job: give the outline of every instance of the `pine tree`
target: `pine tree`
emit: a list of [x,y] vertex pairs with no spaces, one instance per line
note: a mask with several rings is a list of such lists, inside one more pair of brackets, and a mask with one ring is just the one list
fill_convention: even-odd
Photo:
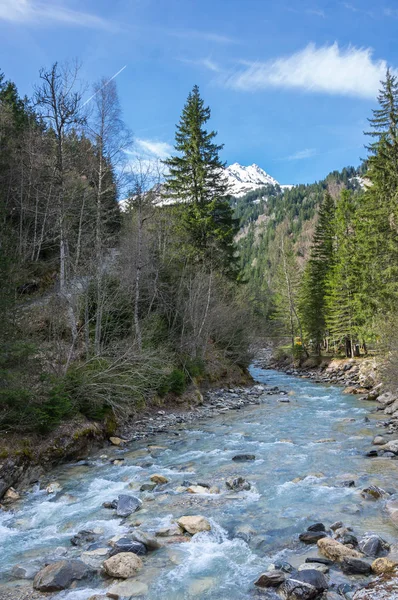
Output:
[[310,256],[305,269],[301,287],[299,307],[304,329],[313,347],[320,353],[322,343],[326,336],[326,304],[325,300],[327,279],[333,266],[334,256],[334,227],[335,205],[334,201],[330,194],[326,193],[319,210],[319,217],[313,238]]
[[368,330],[373,330],[373,322],[381,315],[391,311],[396,304],[398,297],[398,79],[388,70],[378,98],[379,108],[373,111],[373,118],[369,119],[372,131],[367,133],[376,140],[368,147],[371,154],[369,158],[367,176],[371,183],[364,195],[357,214],[358,254],[362,272],[362,283],[360,292],[363,311],[367,313]]
[[165,195],[176,202],[176,210],[181,213],[182,224],[189,233],[193,249],[192,256],[197,260],[206,260],[213,269],[214,265],[230,276],[236,278],[238,274],[237,259],[235,255],[234,237],[238,227],[227,199],[228,185],[223,171],[225,166],[218,155],[223,146],[215,144],[216,131],[206,131],[205,126],[210,117],[210,108],[205,106],[199,92],[199,87],[195,85],[186,102],[175,134],[175,149],[178,154],[163,162],[169,169],[165,185]]
[[363,322],[359,299],[360,279],[356,257],[356,248],[357,244],[355,226],[356,204],[353,196],[349,190],[343,190],[336,204],[334,223],[334,258],[332,267],[327,276],[325,301],[326,309],[326,323],[333,341],[336,347],[344,343],[346,355],[352,357],[357,354],[356,346],[360,340]]

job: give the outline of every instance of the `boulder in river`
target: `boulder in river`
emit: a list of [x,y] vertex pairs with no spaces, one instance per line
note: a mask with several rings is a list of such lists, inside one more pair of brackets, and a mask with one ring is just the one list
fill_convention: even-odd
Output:
[[189,493],[194,494],[207,494],[209,493],[209,489],[205,487],[198,485],[195,485],[188,487],[186,491]]
[[348,575],[366,575],[370,574],[371,570],[371,565],[367,562],[365,560],[354,558],[349,557],[345,557],[341,562],[341,568],[344,573]]
[[5,493],[2,499],[3,504],[10,504],[20,499],[20,494],[12,487],[10,487]]
[[46,487],[46,492],[49,494],[55,494],[61,491],[62,490],[62,486],[57,482],[56,481],[51,483]]
[[306,544],[315,544],[321,539],[327,536],[326,532],[324,531],[307,531],[299,535],[299,540]]
[[112,577],[126,579],[133,577],[143,566],[142,560],[135,554],[129,552],[127,553],[120,553],[108,559],[103,563],[103,567],[106,574]]
[[379,556],[383,551],[389,550],[389,544],[377,535],[370,535],[360,540],[359,544],[359,548],[361,552],[368,556],[375,557]]
[[116,511],[116,514],[121,517],[126,517],[140,509],[142,502],[136,497],[131,495],[123,494],[118,496]]
[[72,537],[70,541],[73,546],[83,546],[90,543],[94,542],[97,536],[96,535],[94,531],[90,530],[82,530]]
[[381,446],[379,448],[385,452],[391,452],[396,455],[397,453],[398,455],[398,440],[390,440],[385,444]]
[[303,571],[312,570],[316,570],[324,574],[327,574],[330,570],[328,565],[320,563],[316,563],[306,562],[299,566],[298,569],[299,572]]
[[378,486],[371,485],[366,488],[365,488],[361,491],[361,495],[364,499],[369,500],[377,500],[381,498],[386,495],[388,495],[386,491],[378,487]]
[[255,461],[255,455],[253,454],[237,454],[239,455],[236,455],[231,459],[236,462]]
[[278,593],[283,600],[315,600],[319,595],[319,591],[313,586],[309,584],[299,580],[292,579],[288,579],[282,584],[278,590]]
[[283,583],[286,579],[286,575],[282,571],[275,570],[269,571],[262,574],[260,576],[255,582],[254,585],[261,588],[277,587]]
[[326,531],[325,525],[322,523],[314,523],[307,528],[307,531],[324,532]]
[[77,560],[62,560],[47,566],[40,570],[36,575],[34,579],[33,586],[36,590],[43,592],[54,592],[66,589],[76,580],[80,580],[87,577],[91,572],[88,566],[81,561]]
[[311,586],[315,587],[318,592],[322,592],[328,589],[329,585],[325,576],[323,573],[316,569],[307,569],[300,571],[296,576],[295,574],[294,579],[311,585]]
[[120,553],[130,552],[140,556],[144,556],[147,552],[146,547],[143,543],[139,542],[127,537],[123,537],[114,542],[111,553],[111,556],[114,556]]
[[158,484],[166,484],[170,481],[166,477],[160,474],[153,474],[150,478],[153,483]]
[[225,484],[228,489],[238,491],[247,491],[251,489],[251,484],[242,477],[237,477],[237,478],[226,480]]
[[209,521],[205,517],[201,516],[183,516],[177,520],[178,525],[185,531],[193,535],[199,532],[206,531],[210,531],[211,527]]
[[397,562],[386,557],[381,557],[373,561],[371,566],[372,572],[378,575],[396,572],[398,568],[398,562]]
[[334,561],[340,562],[346,557],[361,559],[363,556],[363,554],[346,546],[338,541],[328,537],[324,537],[317,542],[318,548],[321,553],[328,558]]
[[109,439],[112,445],[116,446],[120,446],[125,444],[128,441],[121,438],[115,436],[111,436]]

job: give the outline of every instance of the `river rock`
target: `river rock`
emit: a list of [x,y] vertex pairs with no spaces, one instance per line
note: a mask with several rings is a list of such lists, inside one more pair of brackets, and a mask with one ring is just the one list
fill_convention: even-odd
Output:
[[391,452],[394,454],[398,454],[398,440],[391,440],[382,446],[379,448],[385,452]]
[[385,580],[379,577],[367,585],[367,586],[355,592],[352,600],[398,600],[398,578],[394,578],[389,580]]
[[111,577],[126,579],[133,577],[143,566],[142,560],[138,556],[133,553],[127,552],[122,552],[106,560],[103,564],[104,571]]
[[370,486],[366,488],[361,491],[361,495],[364,499],[369,500],[377,500],[381,498],[386,495],[386,491],[374,485],[370,485]]
[[308,557],[305,559],[305,563],[313,563],[318,564],[318,563],[323,565],[330,566],[334,564],[334,561],[325,558],[317,557]]
[[100,547],[95,549],[86,551],[81,554],[81,560],[87,565],[93,568],[98,569],[100,568],[103,562],[109,555],[109,548]]
[[283,600],[315,600],[319,594],[318,590],[315,587],[300,580],[288,579],[282,584],[278,590],[278,593]]
[[225,484],[228,489],[238,491],[247,491],[251,489],[251,484],[242,477],[237,477],[237,478],[226,480]]
[[364,538],[359,542],[359,548],[361,552],[368,556],[376,557],[385,550],[389,550],[389,545],[381,538],[377,535],[372,535]]
[[326,532],[324,531],[307,531],[299,535],[299,540],[306,544],[315,544],[321,539],[327,536]]
[[349,557],[345,557],[341,562],[341,568],[344,573],[348,575],[368,575],[371,571],[371,565],[367,562],[363,560]]
[[330,527],[331,530],[334,531],[335,531],[343,527],[344,527],[344,525],[342,521],[335,521]]
[[133,579],[129,579],[117,583],[111,586],[107,592],[107,597],[116,600],[128,598],[132,598],[138,596],[145,596],[148,592],[148,588],[147,584],[137,580]]
[[120,553],[125,553],[130,552],[140,556],[144,556],[147,552],[146,547],[143,543],[139,542],[127,537],[123,537],[114,542],[111,552],[111,556],[114,556]]
[[386,392],[378,396],[377,401],[379,403],[386,407],[387,406],[391,404],[397,399],[395,395],[390,392]]
[[80,530],[76,535],[72,537],[70,541],[73,546],[77,546],[79,547],[94,542],[97,536],[93,530]]
[[389,405],[384,409],[384,413],[388,415],[393,415],[397,410],[398,412],[398,400],[397,398],[394,402]]
[[123,494],[118,496],[118,498],[116,510],[116,514],[121,517],[126,517],[135,512],[141,508],[142,502],[137,497],[128,495],[127,494]]
[[115,436],[113,436],[109,438],[110,443],[115,446],[120,446],[126,443],[128,441]]
[[396,571],[398,566],[398,561],[392,560],[387,557],[381,557],[374,560],[371,566],[372,572],[378,575],[394,572]]
[[155,535],[158,537],[166,537],[181,536],[183,532],[183,530],[179,525],[175,523],[176,524],[171,524],[170,526],[162,528],[156,531]]
[[324,532],[326,531],[325,525],[322,523],[317,523],[310,525],[307,529],[307,531]]
[[373,445],[385,445],[386,443],[386,441],[384,437],[380,436],[375,436],[373,440]]
[[20,494],[12,487],[10,487],[5,493],[2,499],[3,504],[10,504],[20,499]]
[[238,454],[233,457],[232,460],[236,462],[253,461],[255,460],[255,455],[251,454]]
[[107,501],[102,504],[102,507],[106,509],[116,509],[117,507],[117,500],[112,500],[114,501]]
[[262,588],[277,587],[283,583],[286,579],[286,575],[282,571],[275,570],[269,571],[260,575],[260,577],[255,581],[254,585]]
[[298,567],[298,571],[301,572],[301,571],[314,570],[318,571],[326,575],[329,571],[329,566],[326,565],[327,564],[306,562],[302,564]]
[[363,556],[363,554],[355,550],[349,548],[343,544],[331,538],[324,537],[317,542],[318,548],[321,553],[328,558],[334,561],[341,562],[345,557],[361,559]]
[[199,532],[204,531],[211,531],[211,526],[209,522],[205,517],[201,516],[184,516],[176,520],[178,525],[185,531],[193,535]]
[[72,581],[80,580],[88,576],[91,572],[87,565],[78,560],[62,560],[49,565],[40,570],[36,575],[34,579],[33,586],[36,590],[43,592],[54,592],[66,589],[74,582]]
[[[156,537],[147,532],[145,532],[139,529],[137,529],[130,532],[129,536],[133,540],[142,544],[149,550],[152,551],[157,549],[162,546],[156,538]],[[181,533],[180,527],[178,528],[180,535]]]
[[150,478],[152,482],[153,482],[156,484],[167,484],[169,481],[166,477],[160,474],[153,474]]
[[318,592],[322,592],[328,589],[329,585],[324,574],[316,569],[304,569],[295,575],[294,579],[311,585],[316,588]]
[[194,494],[205,494],[209,493],[209,489],[199,485],[194,485],[189,487],[188,487],[186,491],[189,493]]
[[140,486],[140,491],[145,492],[151,492],[156,488],[157,484],[155,483],[145,483]]
[[54,494],[59,492],[62,491],[62,486],[57,482],[51,482],[46,488],[47,495],[48,494]]

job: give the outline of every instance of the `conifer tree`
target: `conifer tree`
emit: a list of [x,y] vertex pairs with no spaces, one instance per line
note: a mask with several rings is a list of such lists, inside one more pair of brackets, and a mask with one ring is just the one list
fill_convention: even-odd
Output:
[[182,223],[189,233],[194,251],[193,256],[198,259],[207,261],[211,268],[215,266],[230,276],[237,277],[238,271],[235,253],[234,236],[237,231],[237,223],[233,217],[232,210],[227,200],[228,187],[224,172],[225,163],[220,160],[219,153],[223,146],[215,144],[216,131],[206,131],[205,126],[210,118],[210,108],[205,106],[199,92],[199,88],[195,85],[186,102],[175,134],[175,149],[178,154],[163,162],[169,169],[165,185],[165,195],[177,203],[176,210],[181,212]]
[[359,273],[357,269],[358,265],[355,254],[356,248],[355,214],[356,208],[354,198],[349,190],[343,190],[336,204],[334,223],[335,237],[334,258],[332,268],[327,276],[325,301],[326,307],[326,324],[330,332],[331,337],[337,347],[342,343],[344,343],[346,355],[352,358],[355,354],[362,323],[359,296]]
[[334,256],[334,226],[335,206],[334,201],[330,194],[326,193],[319,210],[319,218],[313,238],[310,256],[305,269],[301,289],[299,307],[304,329],[313,347],[320,353],[322,343],[326,336],[326,302],[325,302],[327,279],[333,266]]

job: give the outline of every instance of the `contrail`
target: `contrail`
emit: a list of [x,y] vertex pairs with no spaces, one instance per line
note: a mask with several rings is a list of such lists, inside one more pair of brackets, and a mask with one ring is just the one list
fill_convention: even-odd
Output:
[[126,65],[125,65],[115,74],[98,90],[82,104],[82,108],[89,102],[103,89],[115,78],[128,66]]

